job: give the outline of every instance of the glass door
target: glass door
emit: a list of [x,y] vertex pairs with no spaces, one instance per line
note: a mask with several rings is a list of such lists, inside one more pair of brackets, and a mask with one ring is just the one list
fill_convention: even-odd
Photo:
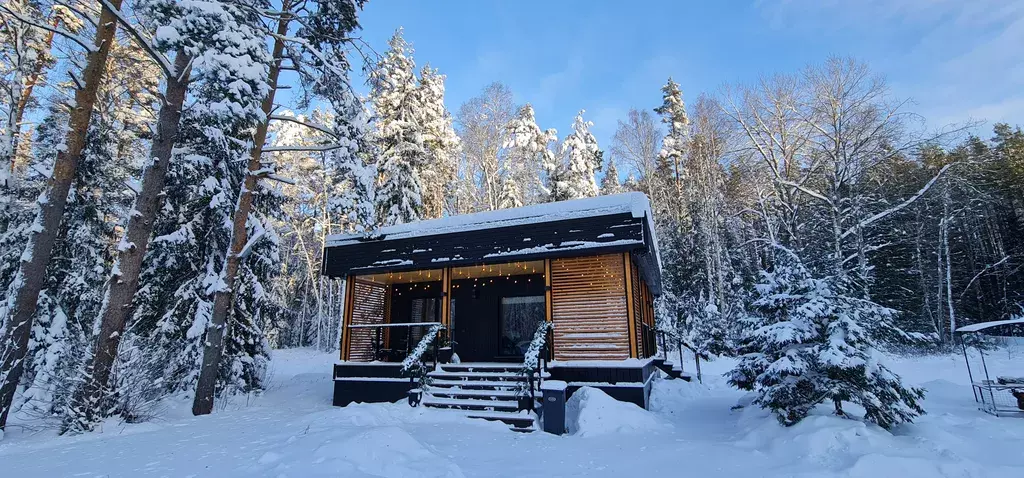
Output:
[[501,298],[501,318],[499,348],[499,356],[523,356],[527,350],[535,332],[540,323],[545,320],[545,298],[542,294],[537,296],[505,297]]

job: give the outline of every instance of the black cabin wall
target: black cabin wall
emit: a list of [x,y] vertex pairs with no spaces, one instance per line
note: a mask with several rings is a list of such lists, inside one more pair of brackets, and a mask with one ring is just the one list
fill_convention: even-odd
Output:
[[[405,283],[391,285],[390,323],[406,323],[413,322],[411,315],[412,301],[419,298],[443,298],[443,288],[441,280],[431,282]],[[399,327],[390,331],[390,339],[387,347],[396,350],[407,350],[409,328]],[[415,347],[416,343],[415,337],[418,337],[428,329],[424,327],[413,329],[414,339],[409,348]],[[437,307],[435,318],[427,321],[434,322],[441,322],[440,307]]]

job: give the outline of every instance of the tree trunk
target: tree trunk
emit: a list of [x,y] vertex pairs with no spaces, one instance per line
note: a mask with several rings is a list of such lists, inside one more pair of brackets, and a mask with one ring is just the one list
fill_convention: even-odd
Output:
[[182,110],[190,79],[190,57],[180,50],[176,54],[174,66],[175,77],[167,78],[163,103],[158,114],[156,135],[151,146],[152,163],[147,167],[143,175],[141,189],[130,212],[124,236],[118,247],[118,256],[106,290],[102,308],[99,314],[100,329],[92,359],[90,374],[78,399],[98,404],[105,391],[127,320],[132,311],[132,302],[137,291],[143,261],[158,212],[165,196],[163,191],[173,149],[177,139]]
[[285,42],[280,38],[287,35],[289,23],[292,17],[288,12],[291,6],[291,0],[284,0],[281,10],[283,13],[279,21],[273,48],[273,62],[269,71],[268,83],[270,87],[269,92],[262,104],[262,109],[268,118],[258,126],[255,133],[253,146],[234,213],[231,240],[221,275],[222,287],[215,292],[213,309],[204,344],[203,359],[192,410],[194,415],[204,415],[212,412],[218,367],[222,355],[226,321],[232,301],[233,288],[241,260],[240,254],[248,241],[247,220],[252,207],[253,193],[257,186],[259,178],[256,173],[261,169],[261,159],[263,147],[267,137],[269,122],[269,117],[272,112]]
[[[70,114],[68,135],[65,140],[65,148],[58,152],[51,175],[44,191],[37,200],[38,212],[9,295],[14,295],[4,341],[8,350],[0,367],[0,431],[5,427],[14,394],[23,372],[23,360],[26,354],[38,297],[46,278],[46,270],[51,258],[53,247],[60,234],[60,222],[66,206],[69,190],[76,176],[99,87],[101,83],[117,23],[116,15],[104,5],[101,12],[94,40],[95,50],[87,55],[87,63],[81,78],[83,86],[75,91],[74,107]],[[119,10],[122,0],[111,0],[110,5]]]

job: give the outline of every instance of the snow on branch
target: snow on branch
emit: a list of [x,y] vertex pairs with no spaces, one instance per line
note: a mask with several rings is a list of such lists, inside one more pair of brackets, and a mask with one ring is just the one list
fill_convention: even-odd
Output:
[[5,4],[0,3],[0,9],[13,17],[18,21],[32,26],[61,36],[68,39],[82,47],[91,54],[97,51],[97,47],[86,39],[80,36],[70,32],[44,23],[38,22],[11,9]]
[[149,39],[145,38],[123,15],[121,11],[113,6],[108,0],[101,0],[104,7],[112,12],[122,26],[134,39],[139,46],[155,61],[156,61],[167,78],[176,78],[177,76],[174,68],[166,57],[158,51]]
[[295,123],[327,134],[333,137],[337,137],[336,131],[325,125],[311,121],[299,119],[298,117],[286,115],[271,115],[269,120],[283,121]]
[[271,37],[286,42],[297,43],[303,47],[321,62],[324,67],[330,71],[351,90],[351,86],[347,80],[349,73],[345,70],[334,66],[334,61],[329,60],[324,53],[308,42],[306,39],[279,34],[271,32]]
[[262,149],[262,153],[287,152],[323,152],[330,151],[342,148],[343,146],[339,144],[328,144],[330,145],[314,146],[289,146],[267,147]]
[[267,231],[260,221],[256,221],[256,229],[237,256],[241,259],[245,259],[250,253],[254,245],[258,243],[265,235]]
[[899,211],[912,204],[926,193],[948,169],[959,163],[953,162],[942,167],[933,178],[932,178],[916,193],[899,204],[867,218],[843,232],[839,239],[844,239],[858,230],[863,228],[888,216]]
[[1009,254],[997,262],[986,266],[978,273],[972,278],[964,288],[963,292],[960,297],[962,299],[970,289],[973,283],[980,277],[988,271],[997,267],[1007,262],[1011,257]]

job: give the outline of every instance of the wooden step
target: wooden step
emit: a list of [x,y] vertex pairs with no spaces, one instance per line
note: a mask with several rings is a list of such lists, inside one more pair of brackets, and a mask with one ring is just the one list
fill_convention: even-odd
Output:
[[431,408],[433,412],[444,413],[459,414],[468,418],[488,420],[489,421],[500,421],[509,426],[511,430],[519,432],[531,432],[536,431],[534,415],[527,413],[499,411],[465,410],[446,408]]
[[467,413],[467,417],[495,421],[500,421],[508,425],[518,428],[533,428],[535,423],[534,417],[532,414],[513,412],[471,412]]
[[512,373],[517,373],[523,368],[523,364],[519,363],[505,363],[489,362],[487,363],[471,363],[449,364],[440,364],[440,370],[446,372],[489,372]]
[[519,373],[497,372],[460,372],[434,371],[427,373],[428,377],[433,378],[449,380],[453,379],[467,381],[477,380],[498,381],[524,381],[525,377]]
[[518,381],[500,381],[478,380],[455,380],[435,379],[430,382],[430,388],[433,389],[436,387],[452,387],[465,389],[506,390],[517,390],[522,382]]
[[457,409],[471,411],[499,411],[514,412],[518,410],[518,401],[500,400],[483,400],[461,399],[441,398],[433,396],[425,396],[422,402],[422,406],[433,408],[440,408]]
[[458,397],[472,397],[480,399],[486,399],[490,398],[497,399],[514,399],[518,396],[518,392],[514,390],[500,390],[496,389],[490,390],[475,390],[455,388],[431,387],[429,392],[435,396]]

